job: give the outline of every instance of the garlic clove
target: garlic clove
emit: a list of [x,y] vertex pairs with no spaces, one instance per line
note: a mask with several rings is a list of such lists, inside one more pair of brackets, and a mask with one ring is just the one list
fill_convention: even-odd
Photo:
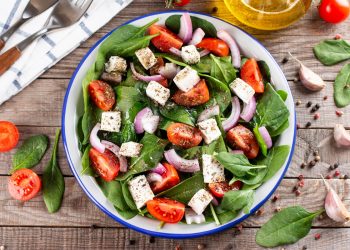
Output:
[[301,63],[300,66],[299,75],[301,83],[305,86],[304,87],[312,91],[318,91],[322,90],[325,86],[325,83],[321,77],[315,73],[310,69]]
[[350,147],[350,134],[347,132],[342,124],[336,124],[334,128],[334,139],[338,147]]

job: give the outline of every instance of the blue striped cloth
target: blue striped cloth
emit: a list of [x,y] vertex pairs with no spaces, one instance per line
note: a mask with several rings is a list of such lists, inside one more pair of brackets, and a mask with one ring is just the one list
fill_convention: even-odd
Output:
[[[79,22],[67,28],[53,32],[43,36],[33,43],[22,53],[22,57],[5,73],[0,78],[0,105],[7,100],[18,93],[52,66],[72,51],[99,29],[108,22],[118,13],[129,4],[133,0],[94,0],[89,9]],[[0,34],[8,29],[15,21],[19,19],[29,0],[0,0]],[[5,47],[2,51],[3,52],[10,48],[30,35],[41,28],[50,14],[49,10],[31,20],[27,23],[20,27],[7,43]]]

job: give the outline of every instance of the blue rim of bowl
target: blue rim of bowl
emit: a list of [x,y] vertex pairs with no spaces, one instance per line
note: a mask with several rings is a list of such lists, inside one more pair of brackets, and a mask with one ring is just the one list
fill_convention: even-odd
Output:
[[[74,167],[70,156],[66,140],[65,125],[65,116],[68,97],[75,78],[81,67],[92,51],[113,32],[123,26],[138,20],[151,16],[170,13],[182,13],[186,12],[209,17],[217,19],[237,28],[254,40],[265,50],[267,54],[277,66],[278,70],[282,73],[284,80],[288,83],[283,72],[273,57],[260,41],[242,29],[226,21],[208,14],[192,11],[173,10],[169,11],[155,12],[138,17],[122,24],[105,35],[97,42],[94,45],[83,58],[74,72],[67,88],[64,100],[62,112],[62,135],[64,147],[70,169],[76,178],[80,186],[89,198],[100,210],[119,223],[138,232],[153,236],[174,239],[181,239],[201,237],[220,232],[230,228],[240,223],[256,212],[272,195],[278,187],[289,167],[294,153],[296,137],[296,113],[294,109],[294,130],[292,146],[286,166],[280,178],[274,187],[266,197],[252,209],[249,214],[245,214],[244,216],[237,220],[232,221],[214,229],[197,233],[185,234],[162,233],[162,232],[148,230],[131,224],[124,220],[114,215],[94,198],[93,196],[85,186],[80,178],[79,174]],[[294,104],[293,96],[291,97]]]

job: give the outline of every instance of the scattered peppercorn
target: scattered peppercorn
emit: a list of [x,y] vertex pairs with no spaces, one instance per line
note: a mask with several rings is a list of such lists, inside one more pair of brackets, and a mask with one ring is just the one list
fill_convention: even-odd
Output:
[[326,101],[328,98],[328,96],[324,96],[323,99],[324,100]]
[[198,250],[201,250],[206,248],[206,245],[204,244],[198,244],[197,247]]
[[298,77],[294,77],[293,80],[294,83],[297,83],[299,81]]
[[320,106],[319,104],[316,104],[315,107],[317,110],[321,107]]
[[91,226],[92,229],[97,229],[98,228],[97,225],[93,224]]
[[312,102],[310,100],[308,103],[307,101],[306,107],[308,108],[312,106]]
[[226,250],[232,250],[233,249],[233,245],[230,243],[223,249]]
[[321,234],[320,233],[316,233],[315,236],[315,240],[319,240],[321,238]]
[[306,128],[310,127],[311,126],[311,122],[307,122],[305,126],[306,126]]
[[340,34],[336,34],[334,38],[336,40],[342,39],[343,36]]
[[279,194],[275,194],[273,197],[272,202],[275,202],[280,198]]
[[176,245],[175,250],[181,250],[181,246],[180,245]]
[[137,240],[131,239],[129,241],[129,245],[135,245],[136,241]]
[[337,169],[334,173],[335,178],[336,177],[340,176],[340,171],[338,170]]
[[300,168],[304,169],[306,166],[305,162],[303,162],[302,164],[301,162]]
[[243,229],[243,226],[244,225],[240,224],[236,226],[236,228],[240,233]]
[[218,9],[219,8],[215,6],[215,7],[212,8],[212,13],[217,13]]
[[332,176],[331,175],[327,175],[326,178],[327,179],[332,179]]
[[338,117],[340,117],[345,113],[342,111],[336,110],[336,112],[335,112]]
[[311,168],[315,166],[316,164],[317,163],[313,160],[309,162],[309,167]]
[[344,180],[348,179],[349,178],[348,175],[345,174],[344,176]]
[[301,103],[301,101],[299,100],[296,101],[296,106],[299,106]]
[[282,61],[282,64],[286,64],[289,60],[289,58],[288,57],[284,57]]
[[334,164],[334,169],[338,168],[339,166],[339,164],[337,163]]
[[317,162],[319,162],[321,159],[319,155],[315,156],[315,159],[313,159]]
[[307,246],[305,244],[302,248],[302,250],[307,250]]
[[330,171],[334,170],[334,166],[332,165],[329,166],[329,171]]
[[320,114],[318,113],[317,112],[314,116],[314,120],[318,120],[320,118]]
[[298,186],[300,187],[304,187],[304,180],[302,180],[298,182]]
[[313,152],[313,156],[318,156],[319,154],[319,152],[317,150]]
[[155,239],[152,235],[149,240],[150,243],[155,243]]
[[279,207],[276,207],[274,211],[276,212],[280,212],[281,211],[281,207],[277,206]]
[[293,187],[293,192],[296,192],[298,189],[298,187],[296,186]]
[[303,180],[304,178],[304,177],[301,173],[298,177],[299,180]]
[[301,191],[300,190],[296,190],[295,192],[296,196],[300,196],[301,195]]
[[339,179],[340,177],[340,179],[344,179],[344,176],[346,175],[340,175]]
[[255,212],[255,214],[256,216],[260,216],[264,214],[264,210],[265,209],[261,208]]

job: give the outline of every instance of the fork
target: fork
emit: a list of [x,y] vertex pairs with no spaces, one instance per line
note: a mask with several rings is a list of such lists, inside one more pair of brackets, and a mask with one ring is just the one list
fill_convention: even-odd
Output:
[[19,59],[22,54],[23,50],[29,46],[32,42],[43,35],[47,33],[58,29],[65,28],[74,24],[84,15],[91,4],[93,0],[60,0],[53,10],[51,14],[43,28],[30,36],[18,44],[1,55],[0,56],[0,76],[5,72]]

